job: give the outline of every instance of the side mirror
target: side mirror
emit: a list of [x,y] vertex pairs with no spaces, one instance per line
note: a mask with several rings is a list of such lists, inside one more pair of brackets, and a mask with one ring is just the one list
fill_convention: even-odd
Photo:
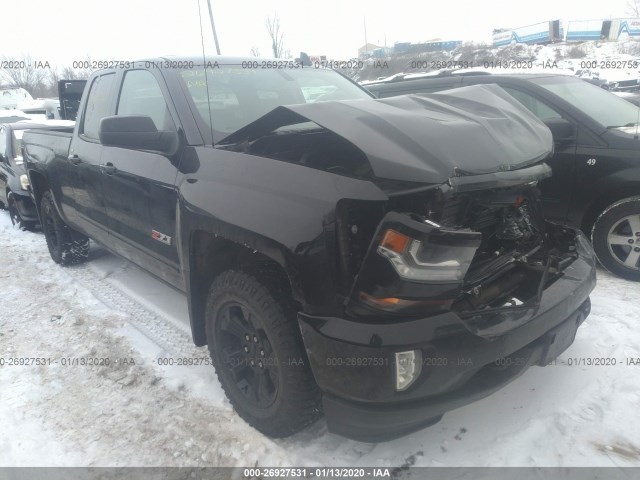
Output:
[[135,150],[148,150],[161,152],[168,155],[173,155],[177,150],[179,141],[177,132],[171,131],[158,131],[153,121],[149,116],[143,115],[122,115],[118,116],[112,116],[103,118],[100,123],[98,134],[101,144],[107,146],[111,146],[134,149]]
[[576,139],[576,129],[572,123],[562,118],[550,118],[542,121],[550,130],[555,143],[564,143],[572,141]]

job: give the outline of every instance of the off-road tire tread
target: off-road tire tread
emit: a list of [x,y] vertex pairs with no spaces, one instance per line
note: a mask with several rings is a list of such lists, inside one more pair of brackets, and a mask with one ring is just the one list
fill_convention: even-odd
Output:
[[281,402],[278,413],[270,418],[258,418],[234,401],[234,394],[229,390],[233,387],[228,385],[224,374],[216,366],[216,374],[228,398],[241,418],[258,430],[271,437],[284,437],[294,434],[317,420],[322,414],[319,390],[312,374],[297,324],[295,304],[291,300],[286,288],[267,271],[246,272],[238,269],[225,271],[214,280],[210,288],[206,304],[206,330],[210,354],[215,365],[217,364],[213,339],[213,313],[218,303],[233,298],[235,294],[244,295],[253,302],[253,308],[261,312],[265,330],[268,330],[269,338],[275,351],[290,358],[304,358],[304,365],[282,368],[279,373],[285,392],[279,391],[275,402]]
[[[49,190],[42,195],[41,204],[41,212],[43,229],[48,249],[53,260],[57,263],[63,265],[76,265],[86,261],[89,254],[89,239],[83,235],[74,231],[66,225],[58,213],[55,206],[52,194]],[[45,227],[46,220],[45,216],[50,214],[57,233],[58,240],[57,245],[53,245],[53,239],[50,238]]]

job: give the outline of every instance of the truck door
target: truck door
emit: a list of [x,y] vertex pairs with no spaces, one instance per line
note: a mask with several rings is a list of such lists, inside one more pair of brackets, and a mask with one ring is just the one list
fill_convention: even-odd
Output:
[[103,148],[99,141],[98,130],[101,119],[110,115],[113,110],[113,97],[112,93],[115,83],[115,73],[108,73],[103,75],[95,77],[92,82],[77,131],[72,140],[68,158],[78,225],[93,239],[104,242],[108,241],[108,224],[103,193],[103,176],[100,170],[101,155]]
[[[136,150],[125,148],[104,146],[102,156],[104,190],[109,193],[106,197],[106,208],[109,219],[109,225],[116,249],[137,263],[145,263],[146,267],[169,282],[175,284],[173,276],[180,277],[179,262],[176,245],[176,212],[178,196],[175,186],[177,171],[175,159],[171,159],[159,152]],[[129,70],[124,74],[117,102],[116,115],[146,115],[150,117],[159,131],[176,131],[176,115],[170,107],[162,78],[156,78],[149,70]]]

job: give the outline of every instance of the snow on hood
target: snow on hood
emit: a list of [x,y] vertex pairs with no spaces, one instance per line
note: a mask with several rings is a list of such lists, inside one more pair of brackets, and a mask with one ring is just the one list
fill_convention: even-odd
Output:
[[453,176],[483,174],[518,169],[543,160],[553,151],[551,132],[541,121],[501,88],[496,85],[476,85],[431,94],[407,95],[382,99],[366,99],[310,103],[276,108],[264,116],[227,137],[221,144],[255,139],[279,127],[309,120],[349,141],[365,154],[376,177],[387,179],[426,183],[443,183]]

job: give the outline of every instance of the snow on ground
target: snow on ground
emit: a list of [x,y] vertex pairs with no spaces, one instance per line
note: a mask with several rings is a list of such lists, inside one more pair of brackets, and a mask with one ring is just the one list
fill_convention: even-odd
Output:
[[[5,360],[0,369],[0,466],[336,466],[640,466],[640,365],[627,365],[628,359],[640,358],[640,285],[621,280],[599,270],[599,285],[592,296],[593,312],[578,332],[575,343],[551,367],[534,367],[504,389],[483,400],[446,414],[441,423],[395,441],[378,444],[359,443],[328,433],[323,420],[291,438],[272,441],[248,426],[232,411],[210,366],[168,367],[158,365],[157,357],[207,358],[207,348],[195,348],[190,340],[185,297],[132,265],[97,247],[91,250],[92,261],[79,267],[61,268],[50,260],[42,234],[13,229],[6,212],[0,212],[0,358]],[[616,366],[568,366],[569,360],[575,358],[616,358]],[[36,358],[57,360],[57,364],[9,366],[9,358]],[[61,365],[75,358],[109,358],[110,365]]]
[[392,80],[394,76],[404,73],[408,79],[415,75],[436,74],[439,71],[428,67],[432,62],[445,70],[458,69],[466,71],[483,71],[502,74],[552,74],[577,75],[583,78],[597,78],[611,82],[636,79],[640,78],[640,41],[633,39],[614,42],[604,41],[563,42],[546,45],[513,44],[497,47],[471,42],[466,43],[452,51],[427,52],[396,55],[384,58],[371,58],[363,61],[362,68],[343,71],[364,85],[377,80]]

